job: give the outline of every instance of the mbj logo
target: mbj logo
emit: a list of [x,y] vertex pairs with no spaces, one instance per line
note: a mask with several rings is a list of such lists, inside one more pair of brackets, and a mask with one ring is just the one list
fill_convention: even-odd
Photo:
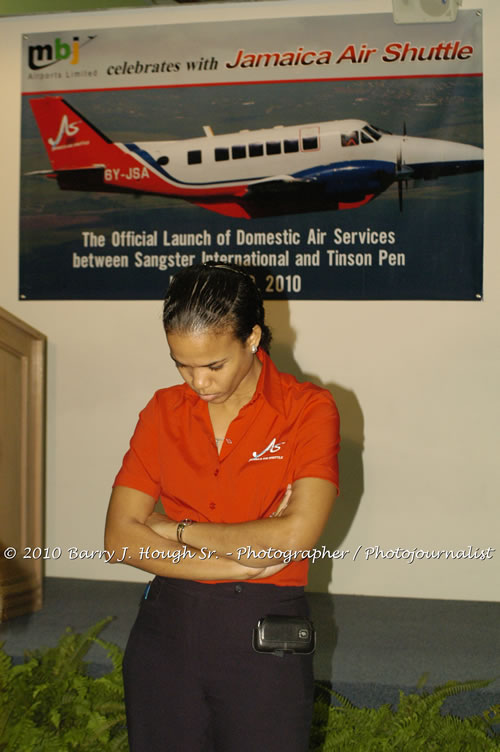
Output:
[[28,50],[28,62],[30,69],[35,70],[42,69],[64,60],[68,60],[72,65],[76,65],[79,61],[80,46],[79,37],[73,37],[72,44],[63,41],[58,37],[56,37],[53,44],[37,45],[29,45]]

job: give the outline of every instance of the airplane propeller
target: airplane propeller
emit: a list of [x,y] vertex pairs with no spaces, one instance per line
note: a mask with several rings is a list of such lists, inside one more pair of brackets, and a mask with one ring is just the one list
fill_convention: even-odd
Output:
[[[395,173],[398,184],[398,199],[400,212],[402,213],[403,209],[403,183],[407,191],[408,188],[408,178],[413,172],[412,168],[407,167],[403,159],[402,150],[402,143],[400,146],[399,154],[397,155]],[[403,121],[403,138],[406,138],[407,132],[406,121]]]
[[403,210],[403,183],[401,177],[403,161],[402,154],[402,147],[401,147],[397,158],[396,165],[396,172],[398,183],[398,196],[399,208],[401,214]]

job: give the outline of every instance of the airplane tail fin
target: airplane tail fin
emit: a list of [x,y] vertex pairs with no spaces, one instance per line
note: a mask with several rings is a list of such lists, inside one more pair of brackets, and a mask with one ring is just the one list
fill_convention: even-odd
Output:
[[54,170],[72,170],[99,166],[105,161],[104,156],[112,142],[61,97],[44,97],[30,100],[30,104],[52,166]]

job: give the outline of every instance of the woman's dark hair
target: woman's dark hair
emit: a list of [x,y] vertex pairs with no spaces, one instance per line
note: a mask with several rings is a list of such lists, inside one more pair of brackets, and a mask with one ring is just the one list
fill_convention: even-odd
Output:
[[258,288],[249,274],[240,267],[232,264],[219,264],[209,262],[184,269],[175,274],[167,291],[163,308],[163,324],[166,332],[201,332],[207,330],[232,330],[235,338],[245,343],[257,323],[262,329],[260,345],[264,351],[269,352],[271,333],[264,321],[265,316],[262,297]]

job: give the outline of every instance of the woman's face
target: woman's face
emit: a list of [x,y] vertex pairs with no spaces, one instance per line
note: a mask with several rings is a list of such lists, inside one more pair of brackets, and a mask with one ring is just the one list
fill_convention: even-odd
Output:
[[235,337],[231,329],[220,331],[207,330],[200,333],[185,333],[171,332],[166,335],[170,350],[170,354],[185,382],[207,403],[221,404],[231,399],[242,400],[251,398],[255,389],[260,371],[260,362],[252,351],[252,346],[258,346],[262,330],[257,324],[244,344]]

